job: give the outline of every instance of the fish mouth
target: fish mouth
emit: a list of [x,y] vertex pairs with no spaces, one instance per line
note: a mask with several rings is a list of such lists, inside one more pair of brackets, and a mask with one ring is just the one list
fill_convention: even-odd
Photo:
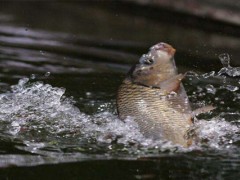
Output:
[[175,54],[176,50],[170,45],[166,43],[162,42],[159,43],[151,47],[150,50],[157,50],[155,51],[160,50],[166,52],[170,55],[173,56]]

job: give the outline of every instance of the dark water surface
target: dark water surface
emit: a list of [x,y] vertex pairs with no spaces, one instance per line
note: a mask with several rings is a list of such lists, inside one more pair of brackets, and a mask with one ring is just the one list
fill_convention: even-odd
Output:
[[[171,11],[151,9],[127,4],[111,4],[95,3],[90,5],[86,3],[34,3],[0,2],[0,179],[134,179],[238,179],[240,175],[240,148],[239,124],[240,120],[239,105],[240,94],[239,89],[239,82],[240,71],[238,58],[240,41],[236,34],[228,34],[226,28],[222,34],[220,29],[215,31],[190,24],[195,22],[176,22]],[[141,134],[137,125],[130,117],[125,123],[119,120],[116,114],[115,97],[117,89],[131,65],[151,46],[160,41],[171,43],[177,49],[176,62],[180,72],[188,72],[184,84],[187,92],[194,108],[201,107],[212,103],[216,108],[213,112],[198,116],[195,126],[200,141],[188,149],[182,148],[160,140],[156,141],[146,138]],[[178,20],[185,16],[179,13]]]

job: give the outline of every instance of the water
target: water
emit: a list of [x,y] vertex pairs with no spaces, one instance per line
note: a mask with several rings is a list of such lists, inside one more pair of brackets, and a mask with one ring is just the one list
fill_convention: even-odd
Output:
[[[240,153],[239,148],[240,144],[239,127],[240,118],[239,105],[240,94],[239,89],[239,68],[236,64],[237,60],[225,52],[232,52],[226,46],[209,64],[212,54],[204,48],[211,49],[211,43],[205,38],[207,45],[199,48],[199,52],[205,52],[198,56],[194,55],[195,50],[186,53],[185,49],[194,48],[192,42],[184,42],[177,38],[180,31],[189,35],[197,34],[201,37],[209,37],[209,34],[180,27],[170,23],[154,22],[148,18],[136,17],[115,9],[66,3],[49,4],[48,8],[40,10],[45,4],[22,4],[22,8],[27,14],[22,13],[16,3],[6,4],[0,14],[0,68],[0,178],[5,179],[53,179],[58,175],[60,179],[124,179],[222,179],[235,179],[240,176],[239,171],[240,163],[239,159]],[[125,123],[119,120],[116,112],[115,97],[117,89],[129,68],[152,45],[160,39],[177,46],[176,62],[180,72],[188,72],[184,81],[184,85],[194,109],[208,105],[216,107],[212,112],[198,115],[195,121],[194,130],[198,137],[194,145],[189,148],[183,148],[166,141],[149,139],[145,138],[141,133],[136,123],[130,117]],[[224,37],[222,43],[235,42],[231,37]],[[50,15],[47,22],[43,14]],[[134,32],[134,35],[126,35],[127,32]],[[93,28],[94,24],[98,24],[100,28]],[[64,12],[71,10],[68,17]],[[42,16],[32,16],[39,12]],[[51,12],[56,12],[54,17]]]
[[[155,141],[151,139],[147,139],[141,134],[137,125],[131,118],[127,119],[125,123],[119,120],[115,112],[114,100],[106,100],[100,103],[95,99],[97,95],[93,92],[86,92],[85,97],[81,97],[80,103],[84,99],[90,103],[97,110],[93,113],[89,113],[81,112],[81,108],[78,108],[76,98],[65,95],[66,89],[62,87],[56,87],[38,80],[33,74],[28,78],[22,78],[16,85],[11,85],[9,90],[0,94],[0,103],[1,141],[11,144],[11,150],[2,148],[2,157],[1,166],[9,166],[9,164],[14,164],[19,166],[26,165],[35,165],[49,163],[55,163],[81,161],[88,159],[131,159],[146,158],[166,156],[188,156],[193,159],[196,153],[200,151],[203,157],[214,156],[216,152],[218,157],[220,153],[222,158],[234,158],[239,155],[238,147],[239,141],[239,128],[238,126],[240,115],[237,108],[239,104],[238,98],[240,98],[237,86],[234,86],[234,80],[213,84],[208,84],[209,78],[223,79],[221,75],[214,75],[211,73],[200,75],[190,73],[185,83],[191,102],[193,102],[193,106],[200,107],[211,104],[217,108],[212,113],[208,113],[202,118],[198,118],[195,123],[196,132],[199,139],[197,143],[190,148],[186,149],[173,145],[169,142],[160,141]],[[47,72],[39,79],[52,77],[48,71]],[[234,97],[229,105],[226,100],[230,95]],[[23,155],[12,155],[11,152],[16,152]],[[234,162],[238,167],[238,161]],[[87,100],[91,98],[92,96],[93,100]]]

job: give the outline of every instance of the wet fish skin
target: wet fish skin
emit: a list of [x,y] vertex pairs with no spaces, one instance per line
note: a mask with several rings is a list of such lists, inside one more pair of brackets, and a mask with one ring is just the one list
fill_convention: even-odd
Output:
[[188,136],[188,132],[192,124],[192,112],[187,95],[181,82],[184,76],[181,74],[177,74],[177,69],[174,60],[175,49],[171,46],[165,43],[160,43],[150,48],[148,53],[142,56],[137,64],[132,67],[127,76],[119,88],[117,96],[117,106],[119,117],[123,120],[128,116],[132,116],[138,124],[142,133],[147,137],[158,139],[164,139],[172,142],[172,143],[181,145],[187,147],[191,145],[192,141],[191,137]]

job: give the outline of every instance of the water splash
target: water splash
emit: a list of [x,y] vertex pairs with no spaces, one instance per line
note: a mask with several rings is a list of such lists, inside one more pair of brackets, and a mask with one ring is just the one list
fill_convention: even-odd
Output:
[[[77,144],[81,144],[81,141],[85,141],[86,139],[104,143],[109,143],[116,142],[122,144],[126,144],[141,142],[143,141],[143,137],[138,128],[137,124],[130,118],[126,119],[125,122],[118,119],[117,116],[105,111],[91,116],[81,112],[74,104],[73,99],[64,96],[65,90],[64,88],[57,88],[39,81],[31,83],[27,77],[19,80],[18,84],[11,86],[11,91],[0,95],[0,122],[8,123],[4,133],[10,134],[17,137],[21,137],[25,140],[30,140],[33,142],[40,141],[35,139],[41,138],[41,142],[47,143],[55,137],[58,138],[71,138],[78,139]],[[33,134],[38,134],[38,137],[34,139]],[[76,145],[76,139],[72,145]],[[146,145],[147,140],[145,142]]]
[[[11,86],[11,91],[0,95],[0,123],[3,125],[0,133],[8,134],[23,141],[26,146],[19,146],[16,148],[33,153],[43,154],[42,149],[52,147],[49,149],[63,148],[68,149],[76,146],[75,151],[83,151],[82,150],[88,153],[97,149],[102,148],[102,151],[107,148],[107,151],[113,151],[113,144],[124,145],[118,148],[120,150],[126,146],[132,146],[126,151],[134,153],[140,147],[148,147],[155,146],[152,139],[147,139],[141,134],[137,125],[133,119],[127,118],[124,122],[119,120],[117,116],[105,111],[91,116],[81,112],[74,105],[74,101],[70,98],[64,97],[65,89],[63,88],[57,88],[39,81],[31,83],[27,77],[19,80],[18,84]],[[160,140],[156,143],[164,145]],[[168,143],[165,142],[165,149]]]
[[198,120],[195,125],[197,137],[198,145],[201,146],[206,145],[209,147],[218,149],[222,149],[223,147],[228,148],[238,139],[237,133],[239,132],[239,128],[236,126],[227,121],[223,118],[217,117],[215,117],[209,120]]
[[217,108],[211,113],[207,113],[206,115],[200,115],[195,123],[196,133],[198,138],[197,141],[197,146],[205,146],[218,149],[233,147],[239,140],[239,127],[240,113],[238,108],[240,104],[239,103],[239,81],[236,77],[240,75],[240,67],[232,67],[230,64],[230,56],[226,53],[225,53],[218,56],[223,66],[218,72],[213,71],[202,74],[200,74],[191,71],[186,73],[186,76],[188,80],[187,85],[189,86],[186,89],[193,107],[197,108],[202,107],[206,105],[212,105]]
[[[99,105],[101,112],[93,115],[88,115],[82,112],[74,105],[75,101],[71,98],[65,96],[65,88],[54,87],[48,84],[36,80],[36,76],[34,74],[29,78],[24,78],[19,80],[18,84],[11,86],[11,91],[0,94],[0,123],[2,126],[0,132],[22,140],[26,146],[17,148],[30,152],[42,154],[44,149],[55,149],[74,152],[95,153],[106,152],[111,153],[116,152],[126,152],[136,154],[156,153],[164,151],[181,151],[183,149],[166,141],[160,140],[147,139],[142,135],[138,126],[135,122],[133,118],[128,118],[123,122],[115,115],[105,110],[105,104]],[[220,93],[222,90],[234,93],[235,103],[240,97],[238,90],[235,86],[225,85],[220,84],[220,86],[209,84],[200,84],[196,86],[190,86],[185,89],[196,87],[196,89],[188,90],[190,94],[190,98],[193,102],[193,106],[203,106],[209,104],[215,103],[216,107],[220,107],[217,113],[213,113],[214,117],[210,116],[196,122],[196,132],[200,140],[191,150],[195,148],[199,148],[205,145],[212,148],[220,149],[229,146],[238,138],[236,134],[240,130],[237,126],[223,118],[219,117],[219,111],[225,108],[225,104],[220,102],[225,102]],[[195,78],[197,77],[200,83],[201,78],[206,79],[222,76],[221,73],[216,73],[213,71],[202,75],[192,72],[188,73],[187,77]],[[230,68],[229,61],[224,61],[226,68]],[[85,97],[93,95],[91,92],[87,92]],[[240,113],[236,120],[240,120]],[[47,72],[45,76],[51,75]],[[191,83],[194,80],[189,79]]]
[[[68,98],[64,98],[63,93],[64,95],[65,89],[63,88],[56,88],[42,82],[29,83],[29,78],[23,78],[25,79],[20,79],[18,84],[11,86],[11,91],[7,93],[0,95],[0,110],[1,108],[0,117],[0,121],[5,122],[11,123],[10,127],[5,130],[11,130],[7,133],[12,133],[17,134],[25,131],[30,132],[31,130],[35,130],[48,129],[49,132],[54,133],[58,133],[64,130],[72,124],[68,124],[68,122],[74,123],[74,117],[80,112],[77,108],[72,105],[72,101]],[[61,126],[57,126],[59,117],[63,119],[61,122]]]
[[222,53],[224,54],[220,54],[219,57],[219,58],[221,62],[224,67],[230,67],[230,57],[228,53]]
[[219,76],[224,74],[228,74],[226,75],[233,77],[240,76],[240,67],[232,67],[230,64],[230,58],[229,54],[225,53],[221,54],[220,53],[219,58],[220,60],[223,66],[223,67],[218,73]]

